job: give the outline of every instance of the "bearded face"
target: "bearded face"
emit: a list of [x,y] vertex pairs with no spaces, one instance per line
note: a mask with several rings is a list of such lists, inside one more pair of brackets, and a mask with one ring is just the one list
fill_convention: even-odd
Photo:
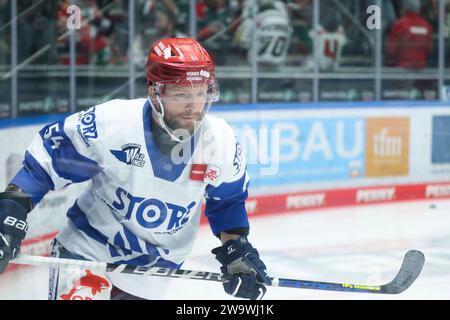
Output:
[[[204,106],[206,105],[208,85],[185,85],[167,84],[164,87],[160,95],[164,108],[164,121],[171,130],[183,129],[188,130],[191,135],[194,131],[195,123],[202,120]],[[152,101],[159,111],[160,107],[154,100],[154,87],[149,88],[150,97],[153,96]]]

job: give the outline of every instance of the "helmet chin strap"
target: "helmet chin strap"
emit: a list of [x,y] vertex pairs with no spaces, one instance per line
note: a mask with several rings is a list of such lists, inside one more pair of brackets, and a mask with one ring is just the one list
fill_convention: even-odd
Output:
[[160,126],[168,133],[172,140],[179,142],[183,142],[185,140],[182,140],[178,137],[173,134],[166,124],[164,120],[164,107],[160,97],[157,93],[156,98],[158,102],[158,104],[161,110],[161,112],[158,111],[155,107],[149,95],[147,98],[148,102],[149,102],[153,112],[155,113],[157,119]]

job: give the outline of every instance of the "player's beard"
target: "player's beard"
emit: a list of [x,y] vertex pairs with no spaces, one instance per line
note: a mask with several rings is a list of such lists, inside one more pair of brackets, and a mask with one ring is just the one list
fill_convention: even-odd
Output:
[[[191,136],[194,133],[195,129],[200,123],[202,119],[202,113],[198,112],[199,113],[185,114],[181,114],[174,117],[166,118],[166,116],[164,120],[168,127],[173,130],[187,130]],[[182,117],[188,117],[193,119],[185,119]]]

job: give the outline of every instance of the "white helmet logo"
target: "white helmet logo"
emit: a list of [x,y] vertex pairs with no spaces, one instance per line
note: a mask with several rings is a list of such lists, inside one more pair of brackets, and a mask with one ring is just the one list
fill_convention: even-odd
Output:
[[163,50],[164,57],[166,60],[170,57],[172,56],[171,49],[172,48],[168,47]]
[[208,78],[210,77],[210,73],[209,72],[202,69],[200,72],[200,75],[204,77],[204,78]]

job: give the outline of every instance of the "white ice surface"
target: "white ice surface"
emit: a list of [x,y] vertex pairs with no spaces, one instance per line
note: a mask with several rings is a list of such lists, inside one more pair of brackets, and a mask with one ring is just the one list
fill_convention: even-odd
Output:
[[[268,267],[268,272],[271,276],[278,277],[320,281],[375,285],[390,282],[399,268],[404,254],[410,249],[419,249],[425,254],[426,260],[422,273],[413,285],[401,295],[381,295],[270,287],[267,292],[265,299],[408,299],[450,299],[450,200],[422,201],[332,209],[327,209],[255,218],[251,219],[251,228],[250,241],[259,251],[262,258]],[[47,299],[48,271],[45,267],[31,267],[5,274],[0,276],[0,299]],[[213,282],[194,280],[174,279],[168,291],[162,298],[175,300],[190,299],[197,300],[234,299],[223,292],[221,284]],[[203,226],[200,231],[192,253],[182,268],[218,272],[219,265],[210,253],[211,249],[219,244],[219,240],[212,236],[208,226]]]

